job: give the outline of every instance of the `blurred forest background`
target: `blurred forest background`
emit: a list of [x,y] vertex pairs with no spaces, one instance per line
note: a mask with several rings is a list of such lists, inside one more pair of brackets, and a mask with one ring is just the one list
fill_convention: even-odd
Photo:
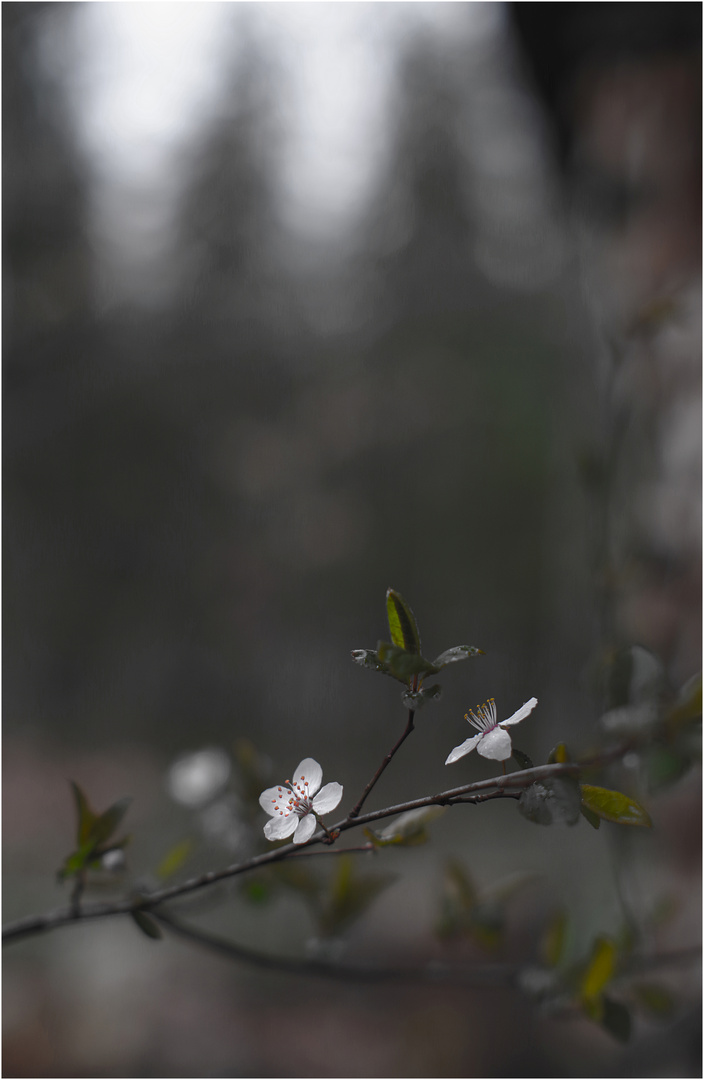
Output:
[[[374,793],[372,809],[490,774],[476,755],[446,770],[445,755],[468,735],[463,712],[492,695],[504,717],[534,694],[540,705],[513,740],[540,762],[560,738],[579,751],[599,742],[607,659],[634,642],[672,692],[701,668],[701,377],[700,373],[701,13],[699,4],[7,4],[3,4],[4,677],[4,919],[64,903],[54,875],[72,845],[74,825],[68,778],[80,782],[97,808],[130,794],[128,880],[151,882],[164,855],[187,837],[194,845],[181,874],[222,866],[265,846],[260,825],[242,815],[236,765],[254,754],[268,782],[284,778],[301,758],[313,755],[353,801],[406,724],[397,687],[354,666],[349,652],[386,636],[384,590],[396,587],[413,607],[429,657],[457,643],[479,645],[487,655],[444,672],[442,700],[419,714],[416,731]],[[237,967],[176,942],[146,943],[131,925],[108,921],[17,945],[5,955],[5,1076],[700,1076],[697,986],[678,973],[679,1010],[622,1048],[585,1021],[539,1020],[531,1003],[494,991],[324,986]],[[527,956],[546,903],[564,902],[574,917],[574,949],[621,926],[625,893],[639,912],[670,904],[660,947],[697,944],[700,933],[700,773],[696,769],[648,803],[658,828],[638,837],[536,827],[502,804],[451,812],[434,830],[432,845],[387,859],[398,878],[349,932],[348,959],[447,956],[434,937],[444,860],[458,853],[482,887],[522,870],[541,878],[512,908],[513,946]],[[277,895],[257,908],[234,888],[201,915],[239,942],[301,956],[316,932],[298,895]],[[453,942],[448,955],[475,957],[473,944]]]

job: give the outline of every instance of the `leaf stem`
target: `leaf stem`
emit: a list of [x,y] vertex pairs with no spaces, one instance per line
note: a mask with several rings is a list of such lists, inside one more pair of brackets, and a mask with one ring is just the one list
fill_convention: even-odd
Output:
[[348,820],[352,820],[358,817],[362,807],[368,796],[400,747],[414,729],[414,710],[409,710],[406,728],[396,743],[388,753],[382,762],[379,768],[365,788],[358,802],[348,814]]

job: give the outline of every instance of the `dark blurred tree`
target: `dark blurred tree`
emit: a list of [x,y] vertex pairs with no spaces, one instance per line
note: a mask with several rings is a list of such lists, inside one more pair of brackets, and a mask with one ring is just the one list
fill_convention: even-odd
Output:
[[612,4],[510,4],[511,22],[527,68],[553,131],[566,192],[574,211],[595,332],[589,360],[601,389],[598,443],[586,444],[581,455],[581,477],[592,501],[592,520],[601,523],[601,537],[594,550],[604,644],[610,648],[638,641],[657,652],[677,685],[698,669],[701,653],[701,52],[702,6],[690,3]]
[[[510,292],[488,280],[477,265],[474,248],[479,210],[473,199],[471,129],[467,121],[466,99],[474,90],[472,75],[425,38],[409,46],[400,66],[394,141],[370,216],[369,246],[374,272],[377,337],[369,358],[370,370],[383,385],[384,412],[400,441],[394,456],[402,482],[386,490],[379,474],[370,478],[370,488],[377,491],[380,536],[404,535],[392,553],[402,580],[411,577],[413,595],[445,596],[459,625],[469,611],[481,619],[482,632],[504,648],[515,632],[526,633],[519,646],[513,640],[512,651],[529,659],[544,610],[541,551],[544,539],[549,437],[556,395],[556,337],[546,336],[547,297]],[[381,565],[388,575],[390,558]]]
[[378,275],[383,297],[376,298],[382,325],[412,318],[417,322],[466,312],[486,290],[471,258],[475,227],[469,212],[467,162],[459,144],[462,122],[462,101],[455,71],[442,50],[426,37],[409,46],[401,59],[397,93],[397,114],[392,136],[393,146],[385,176],[381,181],[372,214],[370,251],[378,254]]
[[73,678],[70,659],[63,652],[68,636],[65,632],[77,586],[71,570],[72,528],[71,500],[65,497],[73,490],[74,476],[57,473],[56,445],[86,407],[86,387],[101,381],[95,372],[92,279],[95,263],[86,233],[87,189],[85,170],[73,137],[65,100],[45,62],[52,41],[59,50],[74,13],[74,5],[19,3],[3,7],[3,254],[4,433],[5,565],[5,619],[12,632],[5,637],[5,714],[8,727],[37,719],[55,696],[61,696]]
[[12,391],[16,380],[27,382],[43,364],[53,367],[69,359],[56,343],[56,333],[85,322],[92,308],[91,277],[95,265],[86,235],[86,174],[73,138],[67,106],[44,62],[41,46],[48,34],[60,35],[72,17],[73,4],[57,6],[49,3],[15,3],[3,8],[3,142],[4,370],[6,391]]

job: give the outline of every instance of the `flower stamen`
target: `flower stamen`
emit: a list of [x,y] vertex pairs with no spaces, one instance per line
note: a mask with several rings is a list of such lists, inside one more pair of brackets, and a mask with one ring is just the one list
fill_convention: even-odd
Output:
[[471,710],[465,715],[465,719],[478,731],[485,733],[497,726],[497,718],[495,699],[491,698],[482,705],[478,705],[476,713]]

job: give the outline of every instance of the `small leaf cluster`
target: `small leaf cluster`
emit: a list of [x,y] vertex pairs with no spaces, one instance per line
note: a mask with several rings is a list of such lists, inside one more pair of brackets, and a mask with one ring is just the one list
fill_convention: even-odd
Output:
[[632,645],[612,652],[603,663],[603,691],[607,709],[601,719],[601,724],[607,736],[649,738],[642,750],[644,781],[651,792],[678,781],[701,757],[702,674],[695,675],[677,690],[668,683],[662,663],[655,655],[640,645]]
[[271,867],[242,884],[242,895],[252,903],[270,902],[283,888],[297,893],[307,906],[321,938],[333,938],[341,935],[359,918],[365,913],[377,897],[397,879],[395,874],[362,871],[349,854],[336,857],[333,873],[324,875],[312,870],[307,859],[289,859]]
[[522,989],[549,1011],[577,1011],[601,1026],[613,1037],[622,1042],[628,1041],[632,1031],[634,1009],[663,1020],[673,1013],[675,1004],[670,991],[662,984],[628,979],[628,963],[633,947],[632,935],[625,931],[617,937],[599,935],[593,941],[586,956],[571,963],[568,954],[569,933],[567,914],[559,910],[547,925],[540,946],[541,967],[525,969],[519,980]]
[[[518,801],[519,811],[529,820],[537,824],[548,825],[559,823],[573,825],[577,823],[581,814],[593,828],[598,829],[602,819],[623,825],[652,827],[651,817],[638,802],[621,792],[578,782],[573,776],[565,775],[537,781],[523,791]],[[562,742],[549,755],[548,764],[565,763],[570,760],[566,747]],[[533,768],[528,756],[514,749],[513,756],[522,768]]]
[[430,805],[403,813],[380,832],[365,828],[363,832],[375,847],[402,846],[415,846],[426,843],[429,838],[427,826],[445,813],[448,808],[437,805]]
[[423,683],[428,676],[437,674],[447,665],[483,654],[483,650],[475,646],[460,645],[448,648],[431,662],[422,655],[419,632],[413,611],[396,590],[389,588],[386,594],[386,607],[391,642],[379,641],[376,649],[359,649],[352,652],[352,659],[362,666],[389,676],[404,684],[405,688],[402,697],[404,707],[415,711],[431,700],[438,700],[441,694],[441,687],[436,683],[424,688]]
[[533,875],[520,874],[488,890],[479,891],[466,868],[459,860],[453,859],[447,863],[444,874],[440,916],[436,925],[436,934],[444,941],[466,938],[486,951],[493,951],[500,947],[504,939],[507,921],[506,904],[515,893],[533,880]]
[[59,881],[71,877],[83,877],[87,870],[101,869],[104,857],[111,852],[121,850],[129,843],[131,836],[125,836],[116,840],[111,839],[123,818],[132,800],[128,797],[121,798],[100,815],[92,810],[84,793],[77,783],[71,781],[77,815],[77,829],[76,850],[66,858],[63,866],[58,873]]

